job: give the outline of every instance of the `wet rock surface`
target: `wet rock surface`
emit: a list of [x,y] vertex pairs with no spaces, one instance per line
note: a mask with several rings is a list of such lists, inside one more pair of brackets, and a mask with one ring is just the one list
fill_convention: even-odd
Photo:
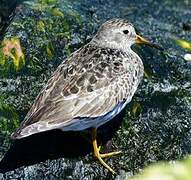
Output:
[[[110,18],[119,17],[127,19],[133,23],[139,33],[157,43],[162,45],[165,51],[163,52],[144,46],[134,46],[133,49],[142,57],[145,68],[145,76],[131,103],[126,108],[122,123],[119,128],[116,125],[116,121],[110,123],[104,131],[100,130],[100,142],[105,142],[112,137],[111,131],[118,130],[114,134],[112,141],[113,146],[106,144],[102,150],[122,149],[124,153],[106,161],[116,170],[119,175],[115,178],[95,160],[90,153],[91,151],[91,146],[84,142],[83,150],[78,150],[85,153],[74,157],[64,157],[63,152],[55,159],[53,154],[67,146],[67,141],[62,141],[62,135],[53,133],[53,135],[46,134],[40,137],[29,138],[26,142],[12,143],[18,148],[22,148],[21,153],[25,148],[28,152],[32,148],[33,155],[25,153],[26,164],[35,153],[39,155],[39,159],[43,162],[36,161],[35,165],[24,166],[0,175],[1,179],[116,179],[123,179],[128,175],[130,176],[138,172],[149,164],[161,160],[166,160],[170,161],[182,158],[191,152],[191,83],[191,63],[183,59],[184,54],[188,51],[177,46],[173,39],[185,39],[189,40],[191,38],[189,28],[185,28],[185,24],[189,25],[191,13],[189,6],[191,5],[189,1],[173,1],[165,0],[161,1],[147,0],[142,1],[126,0],[117,1],[113,0],[108,1],[96,0],[87,0],[83,1],[75,1],[71,3],[68,1],[53,1],[47,4],[39,5],[39,1],[26,3],[19,6],[19,10],[10,25],[4,37],[6,39],[13,37],[19,37],[25,56],[25,63],[19,71],[15,71],[13,67],[9,72],[1,68],[0,93],[2,98],[1,103],[11,106],[11,110],[18,114],[14,116],[17,120],[13,121],[14,118],[4,115],[9,125],[8,127],[1,123],[0,144],[0,155],[2,159],[11,145],[10,135],[23,119],[39,91],[44,85],[58,65],[72,52],[84,44],[88,42],[101,23]],[[50,141],[46,145],[48,152],[44,159],[40,159],[45,154],[46,148],[42,147],[42,151],[39,152],[38,146],[44,141],[46,141],[46,135]],[[8,158],[3,165],[14,163]],[[14,151],[10,151],[10,157],[14,157]],[[87,132],[85,137],[89,137]]]

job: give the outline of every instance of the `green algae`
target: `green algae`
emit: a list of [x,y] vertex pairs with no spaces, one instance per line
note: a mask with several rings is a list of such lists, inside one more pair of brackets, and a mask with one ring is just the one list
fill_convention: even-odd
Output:
[[19,117],[17,113],[15,108],[13,106],[6,104],[4,99],[3,98],[2,96],[0,99],[0,119],[1,117],[0,122],[0,132],[4,134],[7,133],[9,136],[15,129],[16,131],[16,127],[17,129],[19,125]]
[[[20,70],[25,63],[25,59],[23,51],[20,43],[20,39],[16,37],[11,37],[13,38],[4,39],[2,42],[2,46],[0,50],[0,60],[1,70],[4,69],[8,70],[8,69],[12,67],[13,64],[13,68],[17,71]],[[9,61],[12,61],[12,63],[7,62]],[[3,71],[0,72],[3,73]]]
[[[184,160],[184,161],[168,163],[163,162],[157,163],[153,165],[148,167],[140,174],[130,179],[135,180],[156,180],[160,179],[171,180],[189,180],[191,179],[190,168],[191,164],[191,160],[190,157],[189,157]],[[128,179],[128,176],[127,178],[124,179]]]
[[187,41],[188,40],[179,39],[175,39],[176,44],[183,48],[188,50],[191,51],[191,42]]

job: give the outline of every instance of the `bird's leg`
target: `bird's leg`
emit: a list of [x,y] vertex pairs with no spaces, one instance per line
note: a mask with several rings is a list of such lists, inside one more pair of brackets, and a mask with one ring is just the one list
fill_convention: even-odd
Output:
[[121,151],[108,153],[104,154],[100,154],[100,150],[101,146],[98,147],[97,144],[97,139],[96,141],[97,135],[97,130],[98,129],[94,128],[92,130],[92,139],[94,152],[94,156],[97,157],[101,164],[105,167],[111,172],[114,174],[115,174],[115,171],[109,166],[104,162],[102,158],[108,157],[121,153]]

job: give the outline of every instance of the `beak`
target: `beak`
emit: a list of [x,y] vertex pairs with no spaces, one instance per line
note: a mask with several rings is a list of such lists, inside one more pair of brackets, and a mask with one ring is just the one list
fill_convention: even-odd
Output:
[[136,40],[134,41],[138,44],[145,44],[151,47],[154,47],[155,48],[163,51],[164,49],[160,46],[151,42],[148,40],[138,35],[136,35]]

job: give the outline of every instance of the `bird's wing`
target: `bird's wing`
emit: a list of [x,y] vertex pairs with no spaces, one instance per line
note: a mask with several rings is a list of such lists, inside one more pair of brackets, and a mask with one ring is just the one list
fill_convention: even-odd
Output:
[[[35,102],[18,130],[13,134],[13,138],[19,138],[31,135],[39,132],[62,127],[69,123],[72,119],[80,117],[90,117],[90,118],[102,116],[112,110],[117,104],[126,99],[131,88],[130,89],[131,84],[128,84],[126,75],[128,70],[123,67],[123,58],[118,57],[118,59],[112,60],[112,56],[104,55],[101,49],[93,49],[90,47],[85,47],[75,53],[57,68],[52,77],[38,96]],[[131,77],[130,71],[127,76]]]

